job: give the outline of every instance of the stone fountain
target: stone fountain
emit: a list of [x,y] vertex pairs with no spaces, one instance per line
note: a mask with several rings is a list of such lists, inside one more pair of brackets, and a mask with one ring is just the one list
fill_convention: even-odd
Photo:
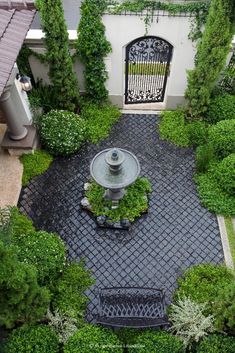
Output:
[[135,182],[140,172],[140,166],[138,161],[136,157],[130,152],[126,150],[117,148],[113,148],[104,150],[98,153],[93,159],[90,166],[90,172],[92,177],[99,185],[103,186],[106,190],[104,194],[104,198],[113,201],[115,205],[124,196],[125,192],[125,188]]
[[[106,149],[98,153],[93,159],[90,165],[90,173],[95,182],[101,186],[105,188],[104,199],[112,201],[112,209],[118,208],[119,202],[125,194],[125,188],[134,183],[139,175],[140,173],[140,165],[138,160],[134,154],[124,149],[118,148],[113,148],[109,149]],[[97,219],[98,224],[104,226],[104,217],[100,215]],[[89,206],[86,199],[82,199],[82,207],[89,209]],[[124,224],[126,220],[121,223]]]

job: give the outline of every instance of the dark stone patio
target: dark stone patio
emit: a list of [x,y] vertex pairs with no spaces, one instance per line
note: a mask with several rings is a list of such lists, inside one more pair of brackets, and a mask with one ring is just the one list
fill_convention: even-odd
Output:
[[[176,280],[183,270],[194,264],[211,262],[217,264],[223,262],[223,252],[216,217],[201,206],[195,188],[192,178],[194,170],[194,154],[193,149],[177,148],[173,144],[160,140],[156,127],[158,119],[155,115],[133,115],[129,114],[123,116],[113,129],[110,137],[98,145],[87,145],[77,154],[69,158],[61,158],[56,160],[45,174],[34,179],[22,192],[19,204],[20,208],[32,218],[37,228],[59,233],[66,243],[68,248],[70,258],[77,259],[85,258],[87,267],[91,269],[96,280],[96,284],[88,294],[91,299],[89,310],[91,315],[96,313],[97,307],[97,287],[128,286],[141,286],[161,288],[165,289],[168,304],[173,290],[176,286]],[[98,229],[94,218],[80,207],[80,203],[83,193],[83,185],[89,177],[89,165],[93,157],[98,151],[112,146],[121,147],[129,150],[136,154],[140,162],[141,168],[141,175],[148,177],[152,183],[153,191],[150,198],[149,213],[143,216],[134,223],[129,231]]]

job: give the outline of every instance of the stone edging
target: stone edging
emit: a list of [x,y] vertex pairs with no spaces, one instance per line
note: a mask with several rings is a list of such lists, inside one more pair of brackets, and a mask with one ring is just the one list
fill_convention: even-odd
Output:
[[224,255],[225,263],[228,268],[234,269],[234,266],[231,254],[230,246],[225,223],[224,218],[225,217],[221,216],[217,215],[217,219],[219,227],[221,238]]

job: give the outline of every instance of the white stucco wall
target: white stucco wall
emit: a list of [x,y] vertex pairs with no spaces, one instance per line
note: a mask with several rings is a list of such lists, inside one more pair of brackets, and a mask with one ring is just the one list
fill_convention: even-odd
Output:
[[[158,23],[155,16],[153,22],[148,30],[148,35],[151,35],[163,38],[173,45],[173,52],[171,65],[171,69],[167,84],[164,103],[161,107],[165,107],[173,108],[179,103],[183,103],[184,99],[184,93],[187,83],[187,77],[186,70],[194,68],[195,47],[192,42],[188,37],[191,21],[189,17],[180,17],[158,16]],[[137,38],[145,35],[145,25],[143,20],[137,15],[104,15],[103,20],[106,27],[106,34],[107,38],[112,44],[113,51],[106,60],[109,78],[107,82],[107,87],[112,100],[120,105],[120,100],[123,101],[124,89],[124,74],[125,52],[125,48],[128,43]]]

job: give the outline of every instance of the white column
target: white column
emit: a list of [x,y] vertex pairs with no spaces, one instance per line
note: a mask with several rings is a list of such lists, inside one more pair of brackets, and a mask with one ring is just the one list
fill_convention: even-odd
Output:
[[0,98],[1,109],[3,110],[5,118],[8,127],[9,133],[9,137],[14,140],[20,140],[24,138],[27,134],[27,130],[23,125],[19,117],[17,110],[17,108],[14,103],[11,97],[11,86],[7,86],[4,91]]

